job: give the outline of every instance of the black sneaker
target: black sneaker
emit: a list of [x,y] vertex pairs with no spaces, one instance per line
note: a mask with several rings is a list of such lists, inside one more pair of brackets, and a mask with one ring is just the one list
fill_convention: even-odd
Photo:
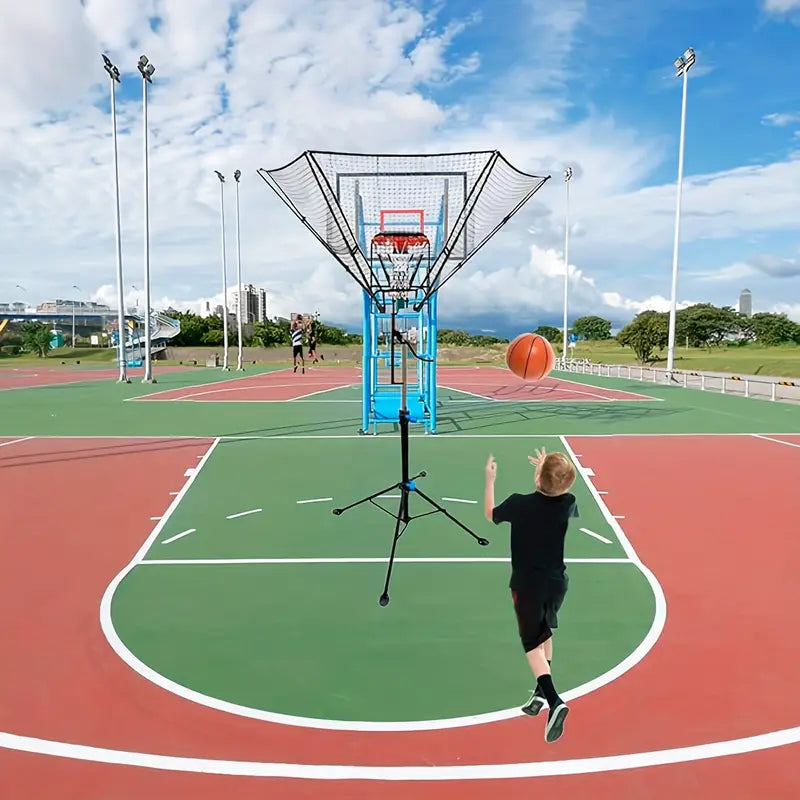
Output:
[[296,373],[297,369],[297,365],[294,365],[293,372]]
[[532,691],[529,701],[520,709],[526,714],[532,716],[537,716],[544,706],[546,702],[538,687]]
[[564,722],[569,711],[568,707],[563,702],[558,704],[555,708],[550,710],[545,730],[545,741],[551,743],[560,738],[563,733]]

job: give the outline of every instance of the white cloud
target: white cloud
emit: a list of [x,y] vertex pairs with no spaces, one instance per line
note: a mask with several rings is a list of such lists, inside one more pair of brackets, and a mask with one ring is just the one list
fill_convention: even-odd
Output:
[[791,112],[787,113],[772,113],[762,116],[762,124],[781,127],[800,122],[800,112]]
[[[128,0],[67,3],[51,0],[22,3],[1,0],[4,45],[0,50],[0,175],[6,193],[0,212],[0,301],[21,282],[29,299],[70,295],[73,282],[115,306],[114,206],[107,80],[99,56],[105,50],[123,71],[122,95],[118,106],[124,281],[128,299],[142,280],[142,140],[137,57],[145,51],[157,68],[150,94],[151,273],[154,302],[186,309],[221,302],[218,168],[229,177],[225,187],[229,286],[235,285],[234,169],[241,168],[241,229],[243,280],[268,289],[270,313],[320,309],[327,317],[356,323],[362,313],[357,287],[254,173],[257,167],[276,167],[306,149],[394,152],[498,148],[520,169],[554,175],[532,201],[443,291],[442,309],[468,308],[472,314],[499,309],[560,309],[563,280],[563,166],[572,164],[571,208],[571,293],[574,310],[629,313],[667,303],[675,185],[647,186],[653,172],[677,148],[675,142],[652,139],[595,112],[576,124],[566,116],[570,99],[564,88],[587,9],[586,0],[557,3],[528,0],[530,52],[510,73],[498,77],[487,94],[459,96],[452,106],[434,99],[431,91],[478,71],[482,52],[453,53],[461,35],[481,24],[475,15],[440,24],[435,10],[424,14],[415,2],[373,0]],[[682,243],[794,228],[800,215],[800,156],[711,175],[688,175],[684,185]],[[666,258],[662,281],[648,284],[635,277],[643,260],[660,265]]]
[[779,15],[786,14],[795,10],[800,10],[800,0],[763,0],[763,8],[767,13]]

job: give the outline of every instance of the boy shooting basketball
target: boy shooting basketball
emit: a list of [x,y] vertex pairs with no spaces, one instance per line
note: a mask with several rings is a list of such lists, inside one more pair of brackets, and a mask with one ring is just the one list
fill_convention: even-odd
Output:
[[511,523],[510,542],[512,569],[510,586],[521,642],[531,669],[536,679],[536,687],[522,711],[533,716],[537,715],[546,701],[550,709],[545,729],[545,740],[552,743],[562,735],[564,722],[569,710],[554,688],[550,667],[553,655],[553,629],[557,627],[557,614],[568,590],[568,578],[564,561],[564,543],[570,517],[578,516],[576,498],[569,491],[576,478],[575,466],[564,453],[547,454],[543,449],[528,459],[535,468],[535,492],[525,494],[513,493],[495,507],[494,488],[497,465],[491,454],[487,462],[484,510],[487,520],[496,524],[507,522]]
[[302,373],[305,373],[302,341],[303,331],[301,314],[291,321],[291,336],[293,351],[293,361],[294,367],[293,371],[296,373],[298,365],[297,361],[299,356],[302,366]]

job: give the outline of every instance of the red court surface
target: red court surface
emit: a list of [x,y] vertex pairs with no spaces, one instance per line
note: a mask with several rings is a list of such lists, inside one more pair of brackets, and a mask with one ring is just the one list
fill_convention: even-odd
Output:
[[440,387],[453,389],[494,401],[569,402],[647,401],[654,402],[657,398],[627,391],[594,386],[550,375],[536,382],[522,380],[506,369],[495,367],[447,367],[438,369],[438,383]]
[[[101,380],[110,381],[116,380],[119,375],[119,368],[83,368],[76,366],[63,367],[45,367],[17,368],[5,367],[0,370],[0,391],[12,389],[59,385]],[[157,372],[169,372],[184,371],[192,368],[183,366],[159,366],[154,368],[154,374],[157,379]],[[127,367],[127,376],[131,381],[144,378],[144,368],[135,368]]]
[[323,394],[330,391],[359,383],[363,377],[361,371],[353,367],[307,367],[304,374],[299,368],[295,374],[291,367],[263,373],[238,377],[212,384],[203,384],[156,392],[137,398],[136,401],[252,402],[278,402],[305,398]]
[[[453,798],[529,797],[536,791],[603,798],[800,797],[800,697],[795,688],[800,659],[792,632],[800,629],[800,583],[795,579],[800,549],[795,527],[800,505],[796,495],[781,488],[781,478],[800,473],[800,448],[754,436],[574,437],[567,441],[614,515],[618,515],[638,558],[655,574],[666,596],[665,627],[646,656],[612,683],[574,701],[564,738],[554,745],[544,744],[541,719],[520,718],[462,728],[380,733],[293,727],[226,714],[165,692],[118,660],[101,630],[98,609],[107,586],[135,555],[155,523],[212,443],[202,439],[28,439],[0,448],[0,478],[8,500],[4,508],[5,547],[0,567],[0,623],[5,634],[0,664],[0,782],[0,797],[178,797]],[[122,470],[137,477],[139,489],[86,503],[85,487],[100,485]],[[57,502],[32,503],[30,486],[59,486]],[[458,780],[468,767],[479,780]],[[765,741],[750,738],[792,729]],[[781,743],[782,747],[750,753],[752,749]],[[499,774],[533,776],[491,779]]]
[[[337,389],[362,383],[362,371],[353,367],[306,367],[305,373],[288,368],[251,376],[237,377],[216,383],[155,392],[135,399],[137,401],[254,402],[278,402],[318,396]],[[658,402],[656,398],[626,391],[593,386],[550,376],[538,382],[524,382],[508,371],[492,367],[440,367],[437,372],[439,388],[453,390],[488,401],[541,402],[581,402],[644,401]]]

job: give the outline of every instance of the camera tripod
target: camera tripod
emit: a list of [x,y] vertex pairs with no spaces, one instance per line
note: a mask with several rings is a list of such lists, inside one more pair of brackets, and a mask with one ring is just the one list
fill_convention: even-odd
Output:
[[[417,487],[416,480],[427,475],[424,470],[413,476],[409,476],[409,412],[407,406],[407,351],[410,350],[413,356],[419,360],[429,360],[417,355],[410,343],[392,324],[392,340],[401,343],[401,403],[399,411],[399,419],[401,451],[401,481],[382,489],[341,508],[336,508],[331,512],[337,516],[352,508],[367,502],[371,502],[395,518],[396,522],[383,592],[379,600],[381,607],[389,604],[389,585],[398,542],[410,522],[414,519],[438,513],[444,514],[448,519],[475,539],[479,545],[485,546],[490,543],[486,538],[480,537]],[[400,490],[399,511],[395,515],[374,502],[376,498],[396,489]],[[412,516],[409,512],[409,497],[412,492],[418,495],[434,510]],[[394,352],[390,355],[394,361]]]

